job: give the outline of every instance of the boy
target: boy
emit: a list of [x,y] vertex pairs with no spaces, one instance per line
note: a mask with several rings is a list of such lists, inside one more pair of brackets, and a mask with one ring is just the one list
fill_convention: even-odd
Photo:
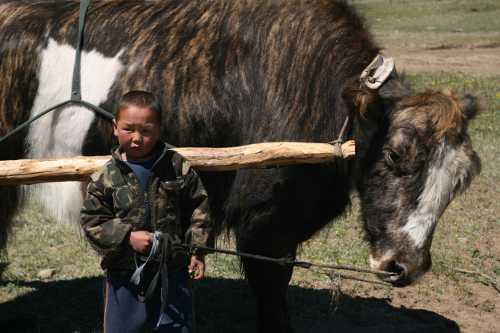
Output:
[[[123,96],[119,102],[113,124],[119,146],[112,151],[112,158],[101,170],[92,175],[81,212],[81,223],[85,236],[93,247],[103,257],[101,265],[106,274],[104,329],[105,333],[118,332],[140,332],[146,329],[152,329],[156,332],[192,332],[191,294],[187,286],[190,272],[196,280],[204,277],[205,266],[203,253],[192,255],[189,259],[186,251],[157,254],[162,251],[168,252],[166,247],[156,246],[161,242],[165,243],[172,239],[188,240],[192,245],[211,246],[213,241],[209,226],[210,218],[207,194],[198,176],[180,156],[159,140],[161,124],[161,109],[157,100],[152,94],[142,91],[131,91]],[[158,240],[157,235],[169,235],[165,237]]]

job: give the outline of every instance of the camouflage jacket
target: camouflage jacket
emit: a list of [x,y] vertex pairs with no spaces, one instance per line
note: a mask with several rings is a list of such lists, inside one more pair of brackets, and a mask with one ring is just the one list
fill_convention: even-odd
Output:
[[[101,265],[107,271],[122,271],[135,269],[134,258],[134,251],[129,243],[129,236],[131,231],[141,230],[166,232],[194,245],[211,246],[213,241],[210,226],[210,215],[207,194],[199,177],[186,160],[163,144],[159,144],[157,148],[159,156],[152,168],[153,175],[149,181],[146,191],[142,189],[138,179],[128,165],[121,159],[119,147],[113,150],[111,160],[106,163],[102,169],[92,175],[81,212],[81,225],[85,235],[92,246],[103,258]],[[187,265],[187,255],[179,255],[173,259],[177,265]]]

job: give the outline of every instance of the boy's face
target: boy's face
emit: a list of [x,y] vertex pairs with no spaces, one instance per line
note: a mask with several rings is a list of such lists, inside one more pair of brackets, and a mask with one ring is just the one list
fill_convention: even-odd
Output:
[[155,145],[159,139],[160,135],[160,125],[154,111],[148,108],[131,105],[123,108],[119,112],[119,119],[114,121],[114,134],[118,139],[120,145],[128,160],[138,160],[148,158],[151,154]]

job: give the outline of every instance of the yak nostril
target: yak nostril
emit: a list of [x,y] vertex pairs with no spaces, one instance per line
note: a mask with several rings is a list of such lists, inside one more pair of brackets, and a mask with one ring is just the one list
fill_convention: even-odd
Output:
[[397,278],[402,278],[406,276],[407,274],[407,270],[405,266],[396,262],[397,261],[390,261],[386,269],[386,271],[393,273],[395,273]]

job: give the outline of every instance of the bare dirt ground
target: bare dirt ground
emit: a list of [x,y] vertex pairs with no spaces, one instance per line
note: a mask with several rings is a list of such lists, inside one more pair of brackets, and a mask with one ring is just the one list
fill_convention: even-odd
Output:
[[[453,277],[441,276],[439,277],[432,273],[428,273],[417,285],[402,289],[394,289],[389,293],[392,306],[398,307],[407,307],[413,309],[424,309],[439,315],[457,325],[455,329],[453,325],[445,329],[442,325],[445,321],[432,319],[423,326],[427,332],[480,332],[495,333],[500,332],[500,294],[493,286],[484,284],[482,279],[478,275],[458,274]],[[500,251],[500,244],[491,239],[485,237],[483,242],[474,244],[479,253],[489,252],[497,255],[496,264],[500,263],[498,255]],[[426,319],[415,312],[413,319],[417,324]],[[481,270],[492,271],[492,267],[475,267],[477,271]],[[489,275],[496,281],[498,289],[498,278],[493,275]],[[409,332],[420,331],[406,327]],[[451,269],[462,269],[462,267],[452,267]],[[498,232],[491,229],[490,232]]]
[[[309,319],[301,313],[301,320],[296,322],[298,331],[303,333],[352,332],[356,333],[369,332],[410,332],[477,333],[500,333],[500,293],[490,285],[483,284],[478,276],[465,274],[452,276],[437,275],[430,272],[415,285],[403,288],[390,288],[342,280],[340,284],[341,295],[337,303],[336,310],[326,314],[331,309],[328,303],[331,291],[328,279],[296,269],[294,275],[295,284],[307,289],[312,287],[303,281],[315,281],[316,296],[309,297],[293,291],[289,294],[293,307],[303,308],[315,301],[316,306],[315,310],[324,313],[320,321],[317,317]],[[480,253],[489,249],[493,253],[500,253],[500,244],[487,242],[483,244],[476,244]],[[477,270],[488,269],[479,266]],[[462,268],[453,266],[452,270]]]
[[500,75],[500,43],[482,43],[484,44],[454,45],[445,45],[430,47],[426,46],[422,47],[401,47],[396,45],[388,46],[384,53],[395,58],[397,69],[412,73],[421,72],[460,72],[469,74],[485,76]]

